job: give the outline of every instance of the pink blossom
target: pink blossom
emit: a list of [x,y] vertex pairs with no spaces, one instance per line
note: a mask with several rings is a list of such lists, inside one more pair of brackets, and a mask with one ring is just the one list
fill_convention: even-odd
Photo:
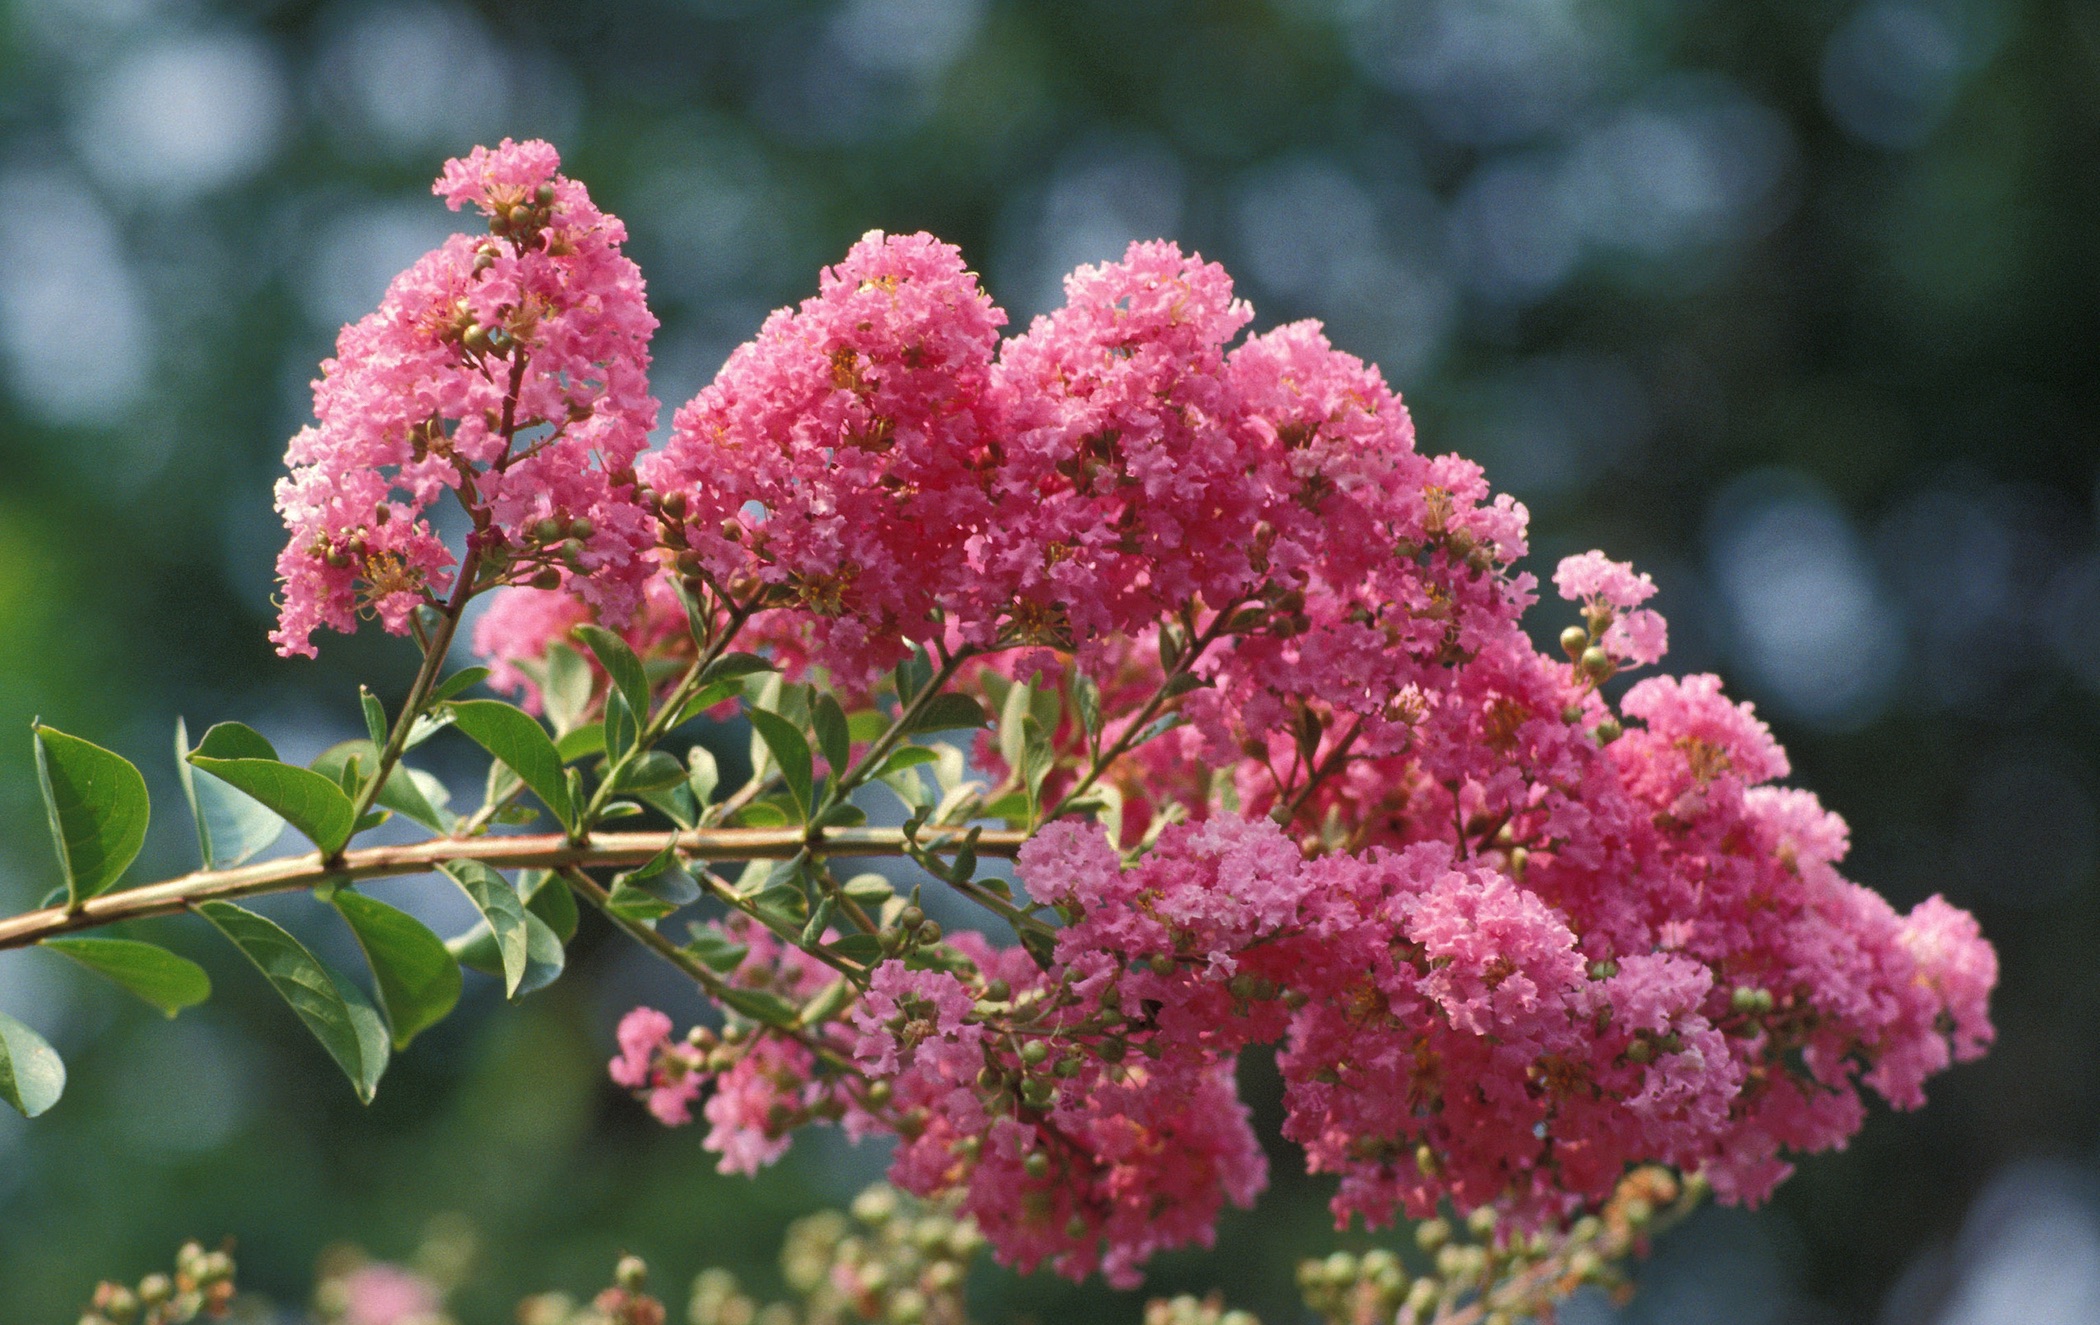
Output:
[[369,1262],[349,1271],[338,1281],[343,1300],[342,1325],[426,1325],[439,1319],[443,1301],[435,1285],[419,1274],[400,1266],[383,1262]]
[[1573,602],[1597,601],[1619,609],[1635,608],[1654,595],[1656,590],[1649,575],[1636,573],[1629,563],[1609,560],[1601,551],[1592,551],[1563,558],[1555,571],[1554,584],[1563,598]]
[[723,586],[748,576],[772,604],[814,633],[814,657],[850,679],[898,661],[907,642],[934,639],[933,611],[955,599],[967,575],[963,542],[986,521],[987,499],[977,473],[997,445],[984,400],[1001,313],[980,290],[955,248],[923,235],[891,236],[872,231],[821,278],[818,295],[770,317],[755,340],[736,351],[713,383],[677,414],[670,443],[642,466],[652,486],[685,502],[684,537],[701,566]]
[[593,205],[582,185],[556,174],[557,156],[546,143],[506,143],[448,164],[437,188],[455,210],[471,202],[490,220],[491,234],[456,235],[395,278],[377,312],[345,328],[315,387],[315,425],[292,438],[277,503],[291,537],[278,562],[284,601],[275,640],[281,653],[312,655],[311,632],[321,626],[352,632],[360,610],[372,613],[393,633],[406,633],[411,611],[453,593],[454,556],[437,538],[427,512],[449,490],[474,517],[467,550],[480,567],[523,578],[548,575],[613,614],[630,612],[650,571],[654,520],[635,500],[633,467],[656,417],[646,378],[649,338],[657,324],[644,305],[640,273],[619,251],[625,228]]

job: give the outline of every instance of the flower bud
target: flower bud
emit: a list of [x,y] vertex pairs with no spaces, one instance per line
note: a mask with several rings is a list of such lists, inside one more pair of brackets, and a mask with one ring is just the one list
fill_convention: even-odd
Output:
[[1003,979],[994,979],[985,986],[984,999],[993,1002],[1006,1002],[1012,999],[1012,990],[1009,982]]
[[1027,1155],[1023,1162],[1024,1172],[1029,1178],[1039,1180],[1048,1176],[1051,1168],[1051,1163],[1048,1155],[1038,1149]]
[[558,589],[563,581],[560,571],[550,565],[538,571],[528,582],[532,588],[544,591],[550,591]]
[[1581,626],[1571,625],[1562,631],[1560,637],[1561,647],[1571,660],[1579,659],[1590,644],[1589,632]]
[[572,537],[579,540],[588,540],[595,531],[595,523],[585,516],[579,516],[570,522],[569,532]]
[[639,1257],[632,1255],[625,1255],[619,1260],[614,1270],[614,1279],[617,1286],[629,1292],[640,1292],[646,1284],[648,1272],[645,1262]]
[[1452,1229],[1448,1221],[1440,1217],[1423,1220],[1416,1225],[1414,1233],[1417,1245],[1426,1253],[1433,1254],[1450,1240]]
[[1623,725],[1617,718],[1608,716],[1599,722],[1595,729],[1595,733],[1600,745],[1608,745],[1616,741],[1623,733]]
[[1021,1062],[1032,1067],[1042,1065],[1049,1056],[1049,1046],[1043,1040],[1037,1039],[1024,1043],[1020,1051]]
[[1583,650],[1580,656],[1580,664],[1582,671],[1593,679],[1600,680],[1608,678],[1614,670],[1610,656],[1600,646],[1592,645]]

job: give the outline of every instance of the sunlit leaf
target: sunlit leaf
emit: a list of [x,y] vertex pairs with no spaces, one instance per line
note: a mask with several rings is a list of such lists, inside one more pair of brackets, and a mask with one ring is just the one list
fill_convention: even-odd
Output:
[[184,1008],[202,1003],[210,997],[212,987],[207,972],[196,963],[156,945],[134,940],[92,936],[43,939],[41,947],[65,956],[116,983],[173,1019]]
[[388,1062],[388,1037],[377,1011],[356,987],[319,961],[303,944],[271,920],[227,901],[204,901],[193,908],[245,953],[342,1069],[361,1100],[369,1104]]
[[146,783],[134,765],[112,752],[39,723],[32,727],[38,777],[70,904],[75,905],[106,890],[122,875],[144,844],[150,810]]

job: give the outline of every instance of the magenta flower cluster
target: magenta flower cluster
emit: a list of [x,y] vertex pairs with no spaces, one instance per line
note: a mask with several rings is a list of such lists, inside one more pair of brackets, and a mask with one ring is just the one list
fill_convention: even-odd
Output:
[[470,517],[466,556],[472,575],[571,586],[584,600],[617,616],[631,612],[653,567],[654,521],[635,500],[634,464],[656,422],[657,406],[647,387],[648,345],[657,322],[647,309],[639,269],[619,252],[625,227],[594,207],[583,186],[558,174],[557,153],[544,142],[506,143],[449,163],[434,189],[455,210],[472,205],[489,220],[486,234],[454,236],[394,280],[377,312],[345,328],[315,387],[315,424],[292,438],[276,502],[291,536],[277,567],[283,586],[280,626],[272,636],[281,653],[312,655],[315,628],[353,632],[359,612],[375,615],[394,633],[407,633],[413,611],[454,591],[458,564],[429,521],[430,508],[449,490]]
[[[1573,608],[1554,654],[1528,635],[1527,513],[1464,458],[1419,453],[1407,409],[1377,373],[1304,322],[1241,338],[1253,315],[1221,268],[1156,242],[1068,278],[1066,305],[1013,338],[955,249],[926,236],[865,236],[799,308],[775,313],[645,455],[647,316],[615,222],[593,211],[542,145],[509,146],[449,167],[440,192],[479,204],[510,230],[445,246],[398,281],[381,313],[350,329],[318,392],[320,425],[294,443],[282,646],[298,650],[316,623],[349,628],[357,590],[391,627],[445,586],[447,560],[422,515],[442,487],[476,512],[468,552],[509,583],[476,638],[505,683],[586,617],[620,629],[649,657],[689,652],[676,585],[699,586],[789,673],[861,697],[916,646],[971,659],[958,681],[993,700],[1022,681],[1099,697],[1096,724],[1063,705],[1041,803],[1080,793],[1121,807],[1115,840],[1088,814],[1053,819],[1021,850],[1019,887],[1064,921],[1044,961],[969,933],[947,936],[942,962],[879,961],[848,1015],[792,1035],[761,1029],[684,1036],[647,1008],[623,1022],[613,1076],[673,1125],[701,1110],[725,1170],[755,1171],[808,1122],[897,1137],[891,1180],[919,1195],[956,1194],[1006,1261],[1130,1283],[1155,1251],[1208,1241],[1223,1206],[1251,1202],[1267,1174],[1233,1075],[1244,1048],[1278,1045],[1288,1135],[1314,1171],[1336,1175],[1338,1220],[1495,1208],[1517,1229],[1562,1220],[1604,1201],[1630,1166],[1657,1162],[1703,1173],[1723,1200],[1761,1200],[1799,1155],[1843,1145],[1863,1121],[1863,1089],[1909,1109],[1931,1075],[1986,1048],[1997,959],[1970,916],[1935,897],[1905,915],[1841,874],[1846,826],[1800,789],[1770,731],[1711,676],[1642,679],[1612,703],[1605,683],[1665,655],[1650,579],[1593,551],[1561,562],[1553,583]],[[818,996],[835,972],[741,919],[721,936],[748,949],[731,981],[800,1002]],[[990,737],[975,754],[995,782],[1010,772]]]

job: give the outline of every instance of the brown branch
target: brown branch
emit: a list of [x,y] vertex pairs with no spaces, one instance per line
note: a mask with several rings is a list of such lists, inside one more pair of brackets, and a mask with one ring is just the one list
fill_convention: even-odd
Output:
[[[558,834],[430,840],[413,844],[370,847],[347,851],[331,864],[315,853],[217,871],[202,871],[89,899],[74,913],[59,905],[0,919],[0,949],[26,946],[60,934],[127,920],[180,912],[194,903],[310,888],[325,881],[341,882],[425,873],[450,860],[475,860],[497,869],[637,866],[648,861],[670,844],[690,858],[716,861],[791,858],[808,849],[829,856],[907,856],[906,836],[898,829],[838,828],[815,831],[797,828],[708,828],[674,832],[596,833],[587,844],[577,844]],[[980,855],[1010,857],[1017,853],[1028,834],[990,829],[979,835],[976,848]]]

